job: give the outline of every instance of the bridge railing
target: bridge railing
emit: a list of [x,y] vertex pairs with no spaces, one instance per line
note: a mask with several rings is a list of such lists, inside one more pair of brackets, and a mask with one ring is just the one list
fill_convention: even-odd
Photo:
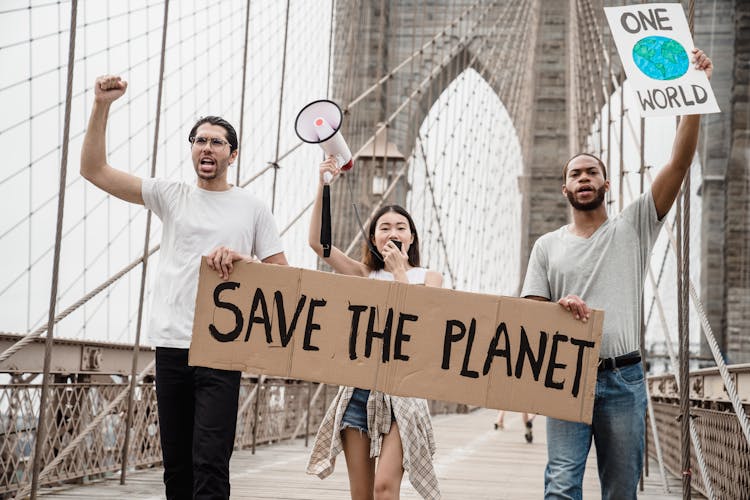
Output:
[[[41,479],[41,485],[50,486],[66,483],[79,483],[109,476],[120,470],[125,428],[126,400],[106,409],[128,385],[124,383],[102,383],[87,381],[65,383],[58,377],[58,383],[52,384],[42,468],[65,452],[63,459]],[[337,387],[284,379],[268,378],[259,385],[257,377],[246,377],[242,379],[235,448],[241,449],[307,435],[314,435],[325,411],[337,391]],[[709,369],[691,373],[691,409],[710,481],[717,498],[742,498],[750,489],[750,451],[717,370]],[[10,498],[30,482],[31,457],[35,442],[39,403],[40,385],[20,382],[0,385],[0,498]],[[651,376],[648,381],[654,412],[654,417],[665,467],[670,474],[681,477],[680,458],[679,392],[673,375]],[[155,389],[152,379],[148,378],[137,387],[128,465],[135,469],[161,465],[161,459]],[[746,411],[750,411],[750,365],[734,365],[730,371]],[[430,401],[432,414],[459,413],[469,410],[463,405]],[[706,479],[702,477],[693,451],[692,484],[697,491],[706,493]],[[64,451],[97,416],[101,420],[74,448]],[[649,455],[656,457],[655,441],[649,427]]]
[[[694,421],[710,483],[716,498],[746,498],[750,489],[750,448],[742,430],[717,368],[694,371],[690,375],[690,386],[691,416]],[[676,477],[682,477],[679,391],[674,375],[668,374],[649,377],[648,383],[654,411],[654,417],[665,468]],[[746,413],[750,412],[750,364],[728,366]],[[701,476],[694,447],[691,452],[692,487],[707,496],[706,479]],[[654,438],[649,424],[648,429],[648,452],[651,457],[657,458]]]
[[[63,452],[64,457],[55,467],[40,479],[40,485],[52,486],[68,483],[81,483],[109,476],[120,470],[127,412],[127,400],[123,399],[112,407],[94,428],[73,449],[62,451],[75,439],[128,387],[127,383],[74,382],[52,384],[47,423],[47,442],[43,448],[42,470]],[[240,390],[240,406],[242,410],[238,415],[235,449],[245,449],[295,437],[315,434],[326,409],[338,390],[336,386],[324,386],[310,408],[308,421],[308,402],[320,384],[284,379],[270,378],[263,380],[258,391],[258,377],[243,377]],[[0,385],[0,498],[11,498],[31,480],[32,457],[35,444],[41,384],[12,383]],[[151,378],[137,386],[128,461],[130,468],[142,468],[161,465],[161,457],[155,387]],[[430,402],[432,414],[467,411],[465,405]]]

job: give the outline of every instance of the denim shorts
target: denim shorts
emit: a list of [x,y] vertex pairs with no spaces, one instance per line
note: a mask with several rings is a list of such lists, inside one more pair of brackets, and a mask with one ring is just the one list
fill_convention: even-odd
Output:
[[341,429],[354,428],[366,433],[368,432],[367,413],[367,403],[370,392],[369,390],[355,388],[343,416],[342,420]]

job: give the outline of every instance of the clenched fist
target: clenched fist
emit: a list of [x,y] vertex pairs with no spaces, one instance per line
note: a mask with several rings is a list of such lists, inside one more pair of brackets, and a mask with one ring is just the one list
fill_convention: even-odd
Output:
[[95,100],[96,102],[105,103],[111,103],[123,95],[127,88],[127,82],[123,80],[119,76],[105,75],[97,78],[94,86]]

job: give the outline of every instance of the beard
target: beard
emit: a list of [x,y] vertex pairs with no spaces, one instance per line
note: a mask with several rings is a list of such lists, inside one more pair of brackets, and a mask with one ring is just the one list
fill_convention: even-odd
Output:
[[195,165],[194,168],[196,174],[200,179],[207,180],[212,180],[217,178],[224,174],[228,168],[228,165],[221,164],[217,162],[213,171],[209,172],[202,172],[200,169],[200,164]]
[[605,186],[603,186],[596,191],[596,196],[590,201],[584,203],[580,202],[575,199],[575,194],[569,191],[567,193],[567,197],[570,203],[574,209],[582,211],[592,211],[598,209],[602,204],[604,200],[606,192]]
[[199,178],[206,180],[211,180],[217,177],[218,173],[215,169],[212,173],[204,173],[199,170],[196,172]]

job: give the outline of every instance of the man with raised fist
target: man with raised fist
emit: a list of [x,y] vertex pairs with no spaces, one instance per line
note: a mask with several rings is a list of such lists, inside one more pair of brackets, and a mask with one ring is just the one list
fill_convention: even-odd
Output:
[[159,265],[154,287],[149,332],[151,343],[156,346],[156,387],[166,493],[168,499],[230,498],[229,461],[233,449],[237,414],[240,372],[189,366],[188,360],[200,263],[202,255],[208,255],[208,265],[224,279],[228,278],[236,261],[251,261],[254,256],[266,263],[287,264],[273,216],[265,205],[249,192],[227,182],[227,170],[238,156],[238,139],[234,128],[221,117],[207,116],[197,121],[188,134],[192,161],[198,179],[194,183],[152,178],[141,178],[108,165],[105,135],[111,104],[125,93],[128,84],[118,76],[103,76],[96,79],[94,87],[94,102],[83,144],[80,171],[82,176],[105,192],[128,202],[144,205],[161,219],[163,226]]

